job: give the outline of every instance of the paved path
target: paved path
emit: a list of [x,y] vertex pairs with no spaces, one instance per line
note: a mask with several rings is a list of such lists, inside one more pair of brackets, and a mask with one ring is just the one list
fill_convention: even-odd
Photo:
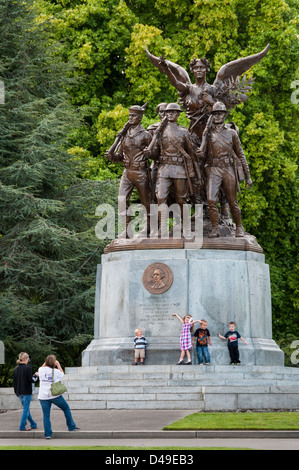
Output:
[[[162,430],[163,427],[176,421],[192,413],[195,413],[199,410],[72,410],[73,419],[81,431],[132,431],[153,430]],[[18,431],[22,410],[15,410],[0,413],[0,432],[5,431]],[[67,431],[63,412],[52,406],[51,417],[52,427],[53,431]],[[39,430],[43,432],[43,419],[41,409],[33,409],[31,412],[33,419],[37,422]]]
[[183,449],[187,447],[205,447],[240,448],[272,450],[299,450],[299,431],[291,432],[233,431],[227,432],[217,431],[162,431],[163,427],[196,411],[190,410],[72,410],[73,417],[80,431],[71,433],[67,432],[63,412],[54,408],[51,413],[52,428],[54,432],[52,440],[44,440],[43,435],[42,414],[41,410],[32,410],[32,415],[39,425],[37,431],[19,432],[18,428],[22,410],[10,411],[0,414],[0,448],[7,445],[42,446],[52,447],[63,446],[134,446],[141,449],[146,446],[165,448],[171,446],[177,446]]

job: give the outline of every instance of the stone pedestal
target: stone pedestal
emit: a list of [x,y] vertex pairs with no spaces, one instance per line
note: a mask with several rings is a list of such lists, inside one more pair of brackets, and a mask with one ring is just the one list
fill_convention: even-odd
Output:
[[[178,360],[180,352],[179,342],[181,323],[170,315],[175,312],[181,315],[190,314],[195,319],[208,321],[208,327],[211,333],[213,345],[210,349],[212,364],[226,364],[230,362],[226,342],[218,338],[218,332],[224,334],[228,329],[228,321],[235,321],[237,329],[247,342],[248,346],[239,341],[241,364],[258,365],[283,365],[283,354],[272,338],[272,318],[269,267],[265,262],[263,254],[249,251],[198,249],[162,249],[158,250],[139,250],[112,252],[102,256],[102,264],[98,266],[95,312],[95,338],[82,354],[82,366],[123,364],[132,363],[134,356],[133,347],[134,329],[140,327],[149,343],[146,353],[146,364],[175,364]],[[155,263],[162,263],[171,270],[173,277],[171,284],[165,292],[160,293],[160,289],[149,291],[144,282],[144,272]],[[196,364],[195,350],[192,356]]]
[[0,364],[4,364],[5,362],[5,353],[4,344],[1,340],[0,343]]

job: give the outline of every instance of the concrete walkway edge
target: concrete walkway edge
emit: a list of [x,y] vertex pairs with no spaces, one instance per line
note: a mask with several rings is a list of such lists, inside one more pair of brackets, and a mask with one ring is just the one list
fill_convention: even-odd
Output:
[[[206,430],[202,431],[194,430],[180,430],[168,431],[154,430],[118,431],[78,431],[74,432],[64,431],[54,431],[52,437],[56,439],[144,439],[190,439],[194,438],[207,439],[271,439],[299,439],[299,431],[293,430],[278,431],[260,430]],[[44,439],[44,435],[43,431],[32,431],[27,432],[13,431],[0,431],[0,439]]]

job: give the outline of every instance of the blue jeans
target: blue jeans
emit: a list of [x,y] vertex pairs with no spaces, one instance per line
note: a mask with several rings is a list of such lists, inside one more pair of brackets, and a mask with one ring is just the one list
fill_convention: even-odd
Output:
[[205,361],[205,363],[210,363],[210,355],[209,351],[208,346],[198,346],[198,345],[196,346],[197,350],[197,355],[199,363],[199,364],[203,364],[204,359]]
[[50,417],[50,412],[52,403],[61,409],[64,413],[66,421],[67,426],[69,431],[72,431],[76,429],[76,425],[73,420],[70,408],[63,396],[60,396],[53,399],[41,400],[40,401],[43,413],[43,421],[44,427],[45,437],[52,437],[52,431]]
[[20,431],[24,431],[26,429],[27,421],[28,420],[30,424],[32,429],[33,429],[37,428],[37,424],[33,419],[30,413],[30,411],[31,395],[19,395],[19,398],[23,408],[19,429]]

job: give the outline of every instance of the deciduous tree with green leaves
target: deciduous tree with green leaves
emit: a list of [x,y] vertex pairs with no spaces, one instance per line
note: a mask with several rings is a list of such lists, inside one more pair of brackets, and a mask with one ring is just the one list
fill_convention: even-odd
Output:
[[247,77],[255,77],[256,81],[248,102],[234,110],[231,117],[240,129],[240,135],[250,167],[254,185],[250,191],[243,190],[240,200],[246,230],[257,236],[271,269],[274,333],[276,338],[287,333],[298,337],[298,269],[296,236],[297,218],[297,185],[296,181],[298,146],[298,105],[291,102],[292,84],[298,77],[298,29],[297,6],[294,0],[59,0],[35,0],[41,17],[47,17],[53,26],[53,35],[64,42],[63,56],[75,61],[76,75],[81,77],[83,83],[70,89],[72,101],[84,108],[89,129],[77,133],[75,144],[90,156],[88,178],[101,178],[120,174],[116,165],[106,161],[103,155],[126,120],[126,110],[130,105],[150,101],[145,118],[145,124],[156,121],[155,107],[160,102],[177,100],[176,91],[148,60],[144,51],[146,44],[154,55],[162,55],[186,68],[193,57],[207,57],[212,63],[208,81],[213,82],[216,73],[222,65],[229,61],[261,51],[270,42],[271,48],[266,57],[248,72]]

